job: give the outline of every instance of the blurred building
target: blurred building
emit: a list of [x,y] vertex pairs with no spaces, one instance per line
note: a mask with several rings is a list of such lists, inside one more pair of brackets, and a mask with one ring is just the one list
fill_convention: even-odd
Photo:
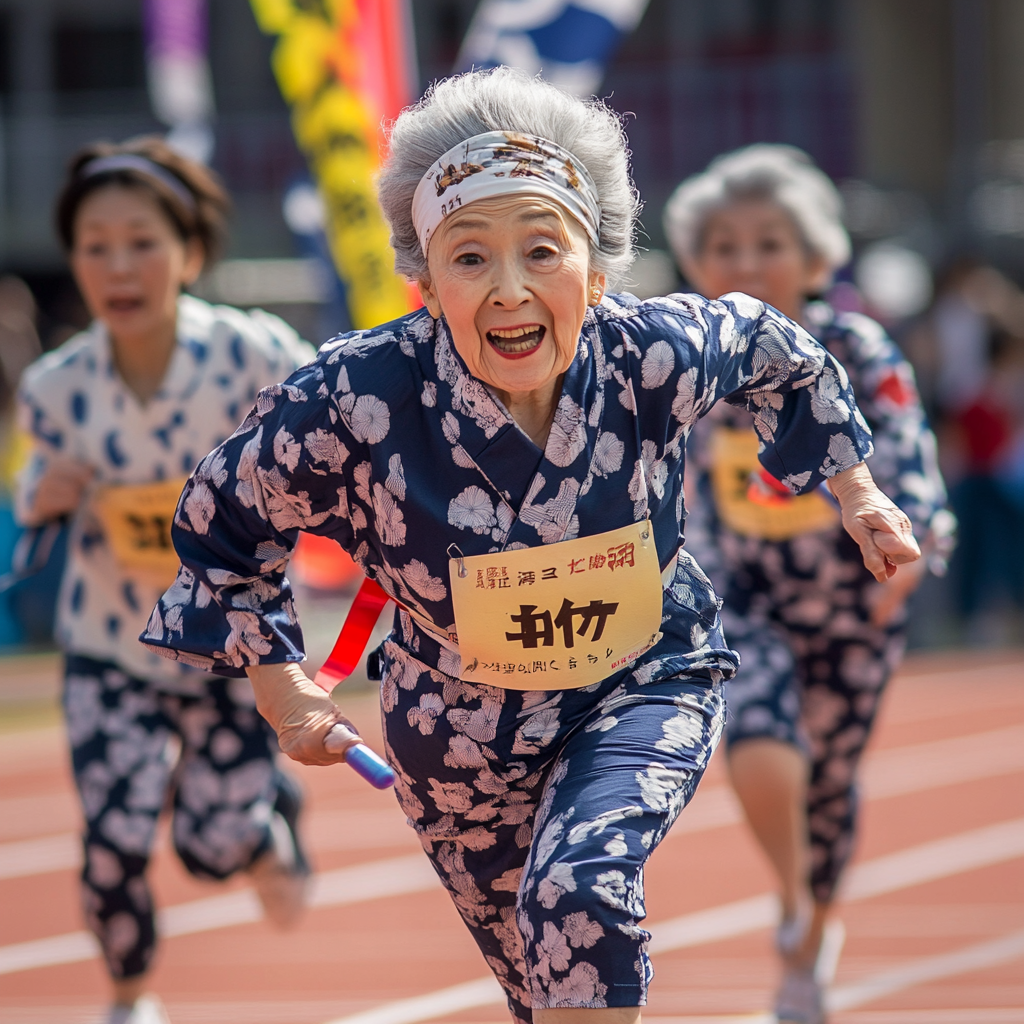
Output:
[[[654,246],[660,245],[660,208],[671,187],[717,153],[753,141],[786,141],[803,147],[847,187],[852,230],[861,239],[903,236],[937,262],[950,245],[973,245],[1017,273],[1024,271],[1024,4],[1019,0],[652,0],[638,29],[615,58],[602,91],[628,118],[637,179],[650,212],[644,223]],[[147,95],[140,0],[0,0],[0,268],[42,280],[62,267],[50,226],[50,205],[68,155],[86,141],[158,130]],[[257,31],[247,0],[210,0],[210,52],[216,107],[214,164],[230,186],[237,206],[232,253],[244,257],[288,257],[295,253],[281,213],[281,194],[303,167],[269,67],[271,43]],[[412,0],[422,82],[451,70],[476,0]]]

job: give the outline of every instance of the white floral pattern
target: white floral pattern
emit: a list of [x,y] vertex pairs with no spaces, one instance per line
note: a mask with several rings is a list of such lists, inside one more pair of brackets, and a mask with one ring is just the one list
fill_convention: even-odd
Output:
[[[745,296],[717,302],[679,295],[641,303],[629,296],[607,297],[587,313],[575,358],[565,374],[554,424],[542,454],[459,358],[445,324],[420,311],[381,331],[357,332],[324,345],[318,359],[260,400],[242,429],[205,463],[216,499],[205,535],[179,524],[174,535],[193,582],[162,601],[143,640],[173,657],[207,657],[218,671],[240,675],[248,664],[301,658],[302,641],[282,567],[267,569],[266,544],[289,545],[297,528],[333,537],[417,618],[401,611],[385,647],[381,697],[398,798],[521,1019],[529,1006],[603,1006],[612,985],[641,1001],[651,969],[644,950],[642,865],[691,795],[721,730],[720,684],[735,672],[736,659],[723,642],[711,583],[691,559],[680,557],[666,590],[662,640],[636,664],[585,690],[521,693],[458,680],[459,657],[419,625],[418,615],[431,620],[442,635],[458,632],[447,586],[450,546],[468,556],[589,537],[649,516],[662,563],[667,564],[680,549],[684,442],[696,419],[724,397],[775,414],[761,457],[818,486],[832,436],[843,436],[859,458],[871,449],[837,365],[801,330]],[[812,386],[830,366],[852,415],[844,423],[819,425],[811,410]],[[339,438],[333,451],[323,435]]]

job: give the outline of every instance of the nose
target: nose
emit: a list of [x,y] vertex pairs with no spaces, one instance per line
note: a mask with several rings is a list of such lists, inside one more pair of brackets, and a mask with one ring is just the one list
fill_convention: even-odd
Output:
[[526,281],[526,275],[517,254],[504,254],[492,261],[493,273],[490,301],[493,306],[504,309],[517,309],[530,300],[531,294]]
[[132,255],[127,246],[114,246],[111,250],[108,264],[110,272],[116,275],[125,275],[131,271],[133,263]]

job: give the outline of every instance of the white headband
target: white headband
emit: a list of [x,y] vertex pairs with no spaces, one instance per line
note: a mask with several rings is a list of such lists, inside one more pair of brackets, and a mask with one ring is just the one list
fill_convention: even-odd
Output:
[[586,168],[567,151],[555,143],[538,137],[503,131],[493,131],[472,137],[443,154],[426,172],[416,188],[412,204],[412,219],[425,257],[434,231],[450,213],[477,200],[510,193],[538,194],[557,201],[583,225],[592,243],[599,240],[600,207],[595,186]]

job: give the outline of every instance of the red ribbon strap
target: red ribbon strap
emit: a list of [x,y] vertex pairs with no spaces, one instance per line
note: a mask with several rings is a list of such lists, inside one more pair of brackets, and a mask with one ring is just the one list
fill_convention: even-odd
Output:
[[390,598],[375,581],[365,578],[347,615],[337,640],[326,662],[314,678],[314,682],[329,693],[341,682],[351,674],[360,661],[382,610]]

